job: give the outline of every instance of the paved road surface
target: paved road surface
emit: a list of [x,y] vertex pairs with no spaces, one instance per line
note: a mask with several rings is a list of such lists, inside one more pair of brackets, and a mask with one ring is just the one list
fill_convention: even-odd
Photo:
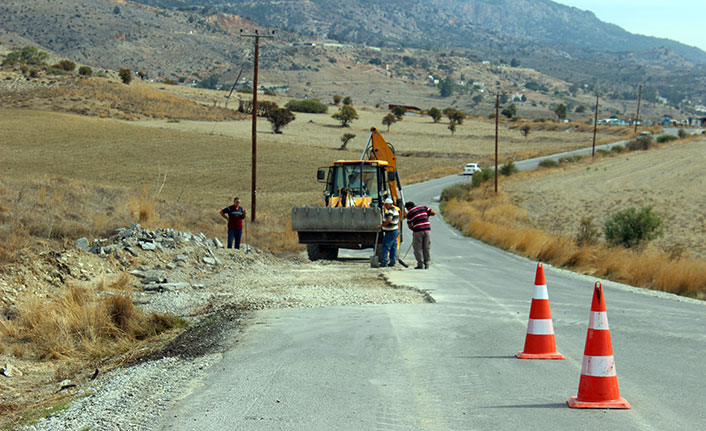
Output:
[[[518,360],[513,355],[523,348],[537,262],[520,258],[459,235],[438,217],[433,217],[433,267],[429,270],[386,270],[394,282],[426,288],[437,301],[433,304],[274,310],[257,311],[255,324],[239,335],[240,341],[193,391],[172,412],[165,412],[164,430],[640,430],[699,430],[706,424],[706,360],[706,303],[603,282],[621,395],[632,404],[633,410],[579,410],[566,407],[566,399],[577,394],[594,279],[545,266],[558,350],[568,358],[564,361]],[[434,199],[446,185],[469,178],[454,176],[407,187],[406,198],[435,207]],[[360,260],[361,271],[378,271],[369,268],[367,255]]]

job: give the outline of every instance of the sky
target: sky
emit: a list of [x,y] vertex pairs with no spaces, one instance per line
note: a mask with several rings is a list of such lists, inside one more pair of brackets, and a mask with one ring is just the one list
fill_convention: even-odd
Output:
[[632,33],[671,39],[706,51],[706,0],[673,0],[669,1],[639,0],[554,0],[555,2],[593,12],[602,21],[615,24]]

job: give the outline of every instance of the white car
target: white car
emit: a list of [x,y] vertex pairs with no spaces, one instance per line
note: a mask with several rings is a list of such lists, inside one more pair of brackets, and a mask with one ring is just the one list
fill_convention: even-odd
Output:
[[463,171],[463,175],[472,175],[476,172],[480,172],[482,170],[479,164],[477,163],[467,163],[464,168]]

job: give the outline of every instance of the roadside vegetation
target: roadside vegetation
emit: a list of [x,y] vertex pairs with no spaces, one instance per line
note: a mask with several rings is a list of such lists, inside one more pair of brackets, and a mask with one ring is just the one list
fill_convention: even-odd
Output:
[[[589,215],[582,218],[574,236],[561,235],[538,229],[531,223],[526,210],[515,204],[502,190],[495,196],[492,170],[476,173],[471,183],[453,186],[443,190],[441,207],[446,220],[464,233],[487,243],[530,258],[590,275],[636,286],[702,299],[706,299],[706,260],[690,257],[688,250],[678,245],[662,248],[655,246],[652,241],[663,235],[665,221],[648,205],[613,212],[601,226]],[[597,152],[598,157],[610,157],[632,151],[641,151],[659,145],[643,135],[616,150]],[[559,169],[582,162],[586,157],[575,157],[558,161],[544,161],[537,172],[522,173],[518,178],[527,178],[548,169]],[[501,185],[510,178],[500,175]],[[674,139],[662,139],[661,142],[674,142]]]

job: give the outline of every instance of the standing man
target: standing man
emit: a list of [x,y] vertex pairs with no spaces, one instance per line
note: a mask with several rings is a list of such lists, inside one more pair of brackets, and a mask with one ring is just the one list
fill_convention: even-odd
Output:
[[[382,245],[381,266],[384,267],[386,266],[393,267],[397,260],[397,239],[399,235],[399,217],[400,211],[393,203],[392,199],[388,197],[383,201],[383,214],[384,220],[382,224],[376,227],[377,229],[381,229],[384,233]],[[388,254],[389,256],[389,265],[388,262]]]
[[246,211],[240,204],[240,198],[235,197],[232,205],[220,210],[220,215],[227,220],[227,227],[228,231],[227,242],[227,248],[232,249],[234,244],[236,249],[239,249],[242,235],[243,221],[246,216]]
[[430,255],[431,237],[430,233],[431,227],[428,217],[436,214],[434,210],[422,205],[415,206],[413,202],[409,201],[404,205],[407,211],[406,215],[408,226],[413,232],[413,242],[414,254],[417,261],[417,265],[414,269],[428,269],[430,264]]

